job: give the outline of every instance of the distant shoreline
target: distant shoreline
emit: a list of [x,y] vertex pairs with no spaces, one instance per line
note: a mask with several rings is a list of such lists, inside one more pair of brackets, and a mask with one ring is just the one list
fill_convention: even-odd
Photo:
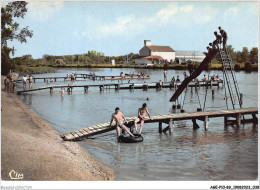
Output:
[[[117,65],[99,64],[92,64],[90,65],[70,65],[64,66],[66,65],[60,65],[45,67],[38,66],[36,67],[25,67],[24,65],[24,69],[21,71],[17,71],[20,73],[24,74],[31,73],[35,74],[48,73],[55,72],[55,69],[60,69],[60,68],[64,69],[85,68],[115,68],[126,69],[124,68],[133,69],[151,69],[155,70],[159,69],[174,70],[187,70],[187,65],[169,66],[166,67],[162,65],[141,66],[127,65]],[[246,71],[243,67],[239,69],[240,70],[235,69],[236,72],[242,71],[249,72],[254,71],[258,72],[258,64],[256,64],[252,67],[251,71]],[[207,69],[210,70],[217,70],[222,71],[222,67],[213,65],[211,69]]]

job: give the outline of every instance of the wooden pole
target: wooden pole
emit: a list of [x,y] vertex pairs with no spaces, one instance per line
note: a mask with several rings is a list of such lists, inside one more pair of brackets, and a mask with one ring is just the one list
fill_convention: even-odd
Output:
[[174,123],[173,119],[170,119],[169,124],[169,133],[171,134],[173,129]]
[[227,127],[227,123],[228,117],[226,116],[224,116],[224,127],[226,128]]
[[159,125],[159,133],[162,133],[162,122],[160,120]]
[[241,123],[241,117],[240,119],[241,114],[239,113],[236,117],[236,121],[237,127],[239,127]]
[[198,124],[196,123],[196,119],[192,119],[193,124],[193,128],[194,130],[199,128]]
[[204,124],[205,132],[208,128],[208,116],[205,116]]

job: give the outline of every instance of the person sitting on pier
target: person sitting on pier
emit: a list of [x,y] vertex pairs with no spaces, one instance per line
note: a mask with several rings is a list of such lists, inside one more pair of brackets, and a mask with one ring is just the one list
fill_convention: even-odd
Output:
[[147,104],[145,103],[143,103],[142,108],[139,108],[138,111],[138,116],[135,120],[134,122],[135,124],[135,129],[137,132],[137,124],[140,120],[140,127],[139,134],[141,135],[142,130],[145,119],[146,113],[147,113],[150,119],[151,120],[152,120],[151,115],[150,117],[149,111],[147,107]]
[[31,74],[29,77],[29,89],[32,89],[33,87],[33,78]]
[[219,81],[220,80],[219,75],[217,73],[216,80]]
[[171,80],[171,82],[175,82],[175,80],[176,80],[174,76],[173,76]]
[[195,84],[199,84],[199,80],[197,76],[195,79]]
[[211,81],[215,81],[216,79],[215,75],[211,76]]
[[69,77],[69,74],[68,73],[64,79],[65,82]]
[[180,82],[180,77],[178,75],[176,81],[179,82]]
[[119,138],[120,134],[120,128],[121,128],[126,131],[126,132],[130,134],[130,136],[134,137],[134,136],[124,124],[125,121],[126,123],[126,119],[124,115],[120,110],[119,107],[116,107],[115,109],[115,113],[112,114],[110,124],[109,126],[111,127],[111,125],[114,119],[115,119],[116,123],[117,138]]
[[218,28],[220,32],[222,38],[223,44],[223,51],[224,49],[225,48],[228,37],[226,32],[219,26]]
[[187,72],[188,71],[184,71],[184,78],[187,78],[188,77]]
[[159,80],[159,81],[156,85],[157,88],[161,88],[163,84],[161,80]]
[[28,76],[24,75],[23,79],[23,83],[24,91],[26,89],[27,83],[27,77]]
[[50,82],[54,82],[54,77],[52,77],[50,81]]
[[205,74],[202,80],[203,81],[207,81],[207,78]]

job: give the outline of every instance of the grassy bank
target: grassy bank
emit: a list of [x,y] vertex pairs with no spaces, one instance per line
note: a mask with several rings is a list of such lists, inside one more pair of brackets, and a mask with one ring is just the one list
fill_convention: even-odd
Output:
[[[58,68],[132,68],[136,69],[140,68],[149,69],[166,69],[183,70],[188,69],[188,64],[167,63],[163,64],[149,65],[135,65],[131,63],[132,64],[121,63],[113,65],[109,63],[89,64],[78,64],[74,63],[76,64],[58,64],[40,65],[42,64],[34,65],[20,65],[15,67],[16,71],[22,74],[26,74],[30,73],[37,74],[42,73],[53,72]],[[258,71],[258,64],[250,64],[249,68],[247,68],[245,63],[233,63],[233,65],[236,71]],[[222,70],[222,64],[220,63],[215,62],[211,63],[211,69],[214,70]],[[210,69],[210,66],[205,69],[206,70]],[[197,65],[199,64],[198,62]]]

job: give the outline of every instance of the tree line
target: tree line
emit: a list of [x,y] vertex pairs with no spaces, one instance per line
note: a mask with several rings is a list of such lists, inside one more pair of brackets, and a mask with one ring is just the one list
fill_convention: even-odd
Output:
[[[235,51],[232,45],[228,45],[227,48],[231,56],[233,62],[240,64],[243,63],[249,62],[253,64],[258,63],[258,48],[256,47],[251,48],[250,52],[249,49],[247,47],[243,47],[242,50],[243,51]],[[220,56],[218,54],[213,60],[221,62]]]

